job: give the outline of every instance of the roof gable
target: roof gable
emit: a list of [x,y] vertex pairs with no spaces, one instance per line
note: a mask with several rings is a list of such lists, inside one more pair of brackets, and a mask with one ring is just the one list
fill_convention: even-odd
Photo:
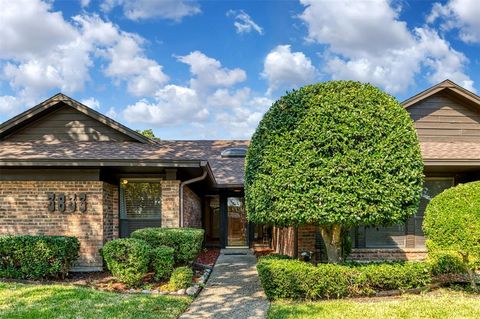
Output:
[[425,90],[402,102],[403,107],[407,108],[435,94],[444,91],[448,94],[453,94],[458,98],[466,100],[474,104],[480,108],[480,97],[474,93],[460,86],[452,81],[447,79]]
[[94,110],[63,94],[59,93],[43,102],[20,114],[0,125],[0,140],[30,141],[39,138],[45,141],[131,141],[143,143],[156,143],[144,136],[105,116]]

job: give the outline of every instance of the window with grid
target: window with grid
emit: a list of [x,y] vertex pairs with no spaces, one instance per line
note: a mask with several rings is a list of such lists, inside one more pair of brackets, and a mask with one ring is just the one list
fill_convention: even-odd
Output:
[[120,233],[121,237],[128,237],[134,230],[149,227],[161,227],[161,186],[160,181],[124,180],[121,181],[120,192]]

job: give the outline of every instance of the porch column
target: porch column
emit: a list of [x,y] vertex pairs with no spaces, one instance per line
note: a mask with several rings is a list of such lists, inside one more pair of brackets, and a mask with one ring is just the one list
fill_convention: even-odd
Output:
[[180,199],[179,190],[180,184],[180,180],[161,180],[162,202],[162,227],[179,227],[179,221]]

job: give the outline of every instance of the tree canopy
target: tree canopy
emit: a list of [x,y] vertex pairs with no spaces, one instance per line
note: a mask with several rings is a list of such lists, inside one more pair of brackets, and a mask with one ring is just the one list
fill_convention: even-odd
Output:
[[248,220],[258,223],[270,223],[281,226],[308,224],[318,224],[338,229],[362,224],[373,225],[385,225],[400,222],[417,211],[422,188],[423,164],[418,141],[412,121],[408,113],[395,98],[370,85],[352,81],[332,81],[306,86],[288,93],[275,102],[260,122],[252,138],[246,157],[245,191]]
[[460,184],[444,191],[432,199],[426,208],[423,226],[424,233],[427,237],[426,244],[430,252],[443,251],[453,252],[460,255],[471,276],[473,286],[476,286],[472,275],[474,266],[474,262],[480,260],[480,181],[463,184]]
[[144,130],[136,130],[136,132],[142,134],[144,136],[154,140],[160,140],[160,138],[155,136],[155,134],[152,129],[146,129]]

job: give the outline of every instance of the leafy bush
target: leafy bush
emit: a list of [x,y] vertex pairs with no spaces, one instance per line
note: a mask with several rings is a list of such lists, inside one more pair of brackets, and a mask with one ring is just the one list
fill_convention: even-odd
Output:
[[36,279],[52,277],[55,278],[64,278],[78,257],[80,245],[78,239],[74,237],[54,236],[0,236],[0,277],[30,279]]
[[190,268],[185,266],[183,267],[179,267],[175,269],[174,270],[170,278],[169,284],[168,285],[171,290],[174,290],[185,289],[189,287],[192,281],[193,275],[193,270]]
[[370,295],[380,291],[396,289],[405,290],[405,289],[422,287],[430,283],[430,270],[427,264],[415,262],[370,264],[354,266],[329,264],[321,264],[317,266],[296,260],[285,260],[261,258],[257,264],[257,268],[266,295],[271,299],[285,298],[294,299],[305,299],[338,298],[350,296],[359,296]]
[[151,247],[145,241],[132,238],[124,238],[110,241],[105,244],[102,251],[107,267],[116,278],[122,282],[130,286],[134,286],[140,282],[147,272],[150,260]]
[[427,206],[423,224],[423,229],[427,239],[426,244],[429,252],[450,251],[455,253],[461,256],[464,266],[470,276],[472,287],[476,288],[474,277],[475,260],[480,259],[480,181],[463,184],[460,184],[444,191],[432,199]]
[[176,263],[185,264],[192,263],[198,255],[201,249],[204,236],[204,229],[186,228],[145,228],[134,231],[131,235],[131,237],[143,240],[149,243],[154,248],[161,246],[167,246],[174,249],[174,258]]
[[466,273],[466,268],[462,261],[461,257],[454,253],[445,252],[441,252],[433,253],[433,252],[428,254],[428,258],[427,261],[429,262],[432,274],[436,276],[444,274],[459,274]]
[[281,254],[271,254],[269,255],[268,255],[261,257],[264,260],[270,260],[268,259],[279,260],[291,259],[293,258],[287,255]]
[[329,261],[336,262],[341,260],[340,234],[346,229],[360,224],[379,225],[401,222],[417,211],[423,182],[423,164],[416,132],[409,114],[395,98],[370,85],[352,81],[332,81],[306,86],[288,93],[275,102],[260,122],[253,136],[246,155],[245,196],[249,221],[284,226],[307,224],[318,224],[326,247]]
[[378,291],[399,289],[404,290],[406,289],[422,287],[430,283],[431,279],[430,274],[430,268],[428,264],[421,262],[391,262],[389,263],[375,263],[358,266],[355,270],[359,272],[359,277],[357,277],[357,283],[359,287],[372,292]]
[[155,272],[155,280],[168,279],[173,271],[174,261],[174,249],[170,247],[165,246],[161,246],[154,249],[151,254],[152,257],[151,262],[152,267]]

